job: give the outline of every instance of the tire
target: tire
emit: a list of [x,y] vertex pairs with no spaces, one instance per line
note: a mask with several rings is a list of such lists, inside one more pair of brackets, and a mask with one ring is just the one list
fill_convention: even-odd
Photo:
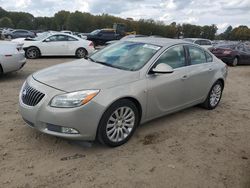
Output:
[[85,58],[86,57],[88,53],[86,49],[82,48],[78,48],[80,49],[77,49],[75,54],[77,58]]
[[127,142],[131,137],[134,133],[139,123],[139,112],[135,104],[131,101],[127,99],[121,99],[110,106],[103,115],[99,124],[98,128],[97,137],[99,142],[106,145],[110,147],[116,147],[121,145]]
[[201,106],[206,109],[211,110],[215,109],[218,105],[221,99],[223,91],[223,85],[221,81],[217,81],[213,84],[212,88],[211,88],[206,100],[205,101]]
[[233,68],[234,67],[237,66],[239,62],[239,58],[237,57],[235,57],[232,63]]
[[4,74],[1,64],[0,65],[0,76]]
[[7,39],[11,40],[13,38],[11,37],[13,36],[9,35],[8,34]]
[[38,48],[34,47],[28,47],[30,48],[26,49],[25,54],[26,58],[31,59],[35,59],[39,57],[40,56],[40,52]]

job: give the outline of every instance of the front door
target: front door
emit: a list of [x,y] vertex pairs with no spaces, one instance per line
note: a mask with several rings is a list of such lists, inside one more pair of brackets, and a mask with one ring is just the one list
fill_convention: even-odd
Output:
[[186,95],[189,89],[185,85],[187,73],[186,70],[186,62],[185,53],[184,49],[182,45],[177,45],[166,50],[160,57],[156,62],[153,67],[161,63],[166,63],[174,69],[174,73],[160,74],[149,74],[147,81],[148,90],[147,107],[147,118],[150,119],[157,117],[182,108],[187,101]]

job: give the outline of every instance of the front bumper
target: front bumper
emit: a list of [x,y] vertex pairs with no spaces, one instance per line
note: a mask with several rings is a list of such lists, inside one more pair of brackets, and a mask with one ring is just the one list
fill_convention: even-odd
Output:
[[[27,84],[37,90],[38,90],[46,95],[43,98],[37,105],[33,106],[29,106],[23,103],[22,99],[22,95],[23,87],[19,96],[19,110],[21,115],[28,125],[33,128],[41,132],[51,135],[65,138],[69,139],[82,140],[90,140],[90,141],[95,139],[98,126],[99,122],[104,110],[104,107],[93,101],[93,100],[86,104],[80,107],[74,108],[54,108],[49,106],[50,100],[56,95],[66,93],[43,84],[35,80],[31,76],[27,80]],[[50,125],[54,125],[58,127],[63,127],[72,128],[78,131],[80,134],[71,134],[61,133],[57,131],[52,131],[48,128]]]

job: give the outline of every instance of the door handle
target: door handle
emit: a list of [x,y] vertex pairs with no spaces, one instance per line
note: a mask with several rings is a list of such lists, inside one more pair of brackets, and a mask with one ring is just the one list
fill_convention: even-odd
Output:
[[213,71],[213,68],[209,68],[208,71]]
[[184,76],[183,75],[181,79],[184,80],[188,79],[188,77],[189,76],[185,75]]

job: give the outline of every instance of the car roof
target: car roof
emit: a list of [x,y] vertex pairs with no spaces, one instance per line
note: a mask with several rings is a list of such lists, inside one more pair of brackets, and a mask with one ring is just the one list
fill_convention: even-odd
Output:
[[152,37],[138,37],[134,38],[129,38],[123,41],[139,42],[144,43],[151,44],[164,47],[171,46],[177,44],[192,44],[192,43],[185,41],[181,39],[172,39],[168,38]]
[[195,40],[193,41],[197,40],[204,40],[211,41],[209,39],[199,38],[183,38],[186,39]]

